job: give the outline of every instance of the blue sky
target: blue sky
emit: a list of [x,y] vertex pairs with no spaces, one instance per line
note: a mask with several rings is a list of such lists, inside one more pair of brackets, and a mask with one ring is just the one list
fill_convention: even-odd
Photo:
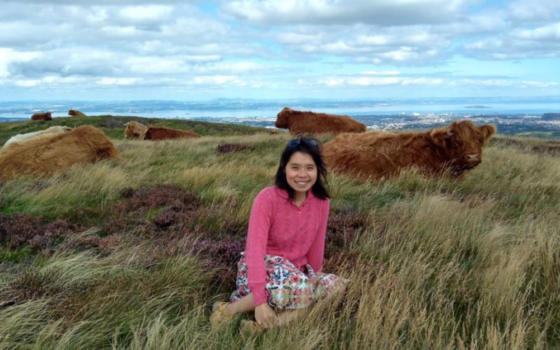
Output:
[[299,98],[343,99],[560,96],[560,0],[521,0],[499,1],[461,0],[402,0],[380,1],[354,0],[232,0],[228,1],[38,0],[14,1],[0,0],[0,101],[19,100],[121,100],[148,99],[205,100],[220,98],[292,99]]

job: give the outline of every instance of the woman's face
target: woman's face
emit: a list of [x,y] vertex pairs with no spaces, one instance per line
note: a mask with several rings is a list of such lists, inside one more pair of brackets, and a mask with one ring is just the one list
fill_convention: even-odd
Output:
[[286,166],[285,170],[287,182],[292,189],[297,192],[302,192],[304,193],[311,189],[317,179],[317,167],[310,154],[299,152],[295,152],[291,157]]

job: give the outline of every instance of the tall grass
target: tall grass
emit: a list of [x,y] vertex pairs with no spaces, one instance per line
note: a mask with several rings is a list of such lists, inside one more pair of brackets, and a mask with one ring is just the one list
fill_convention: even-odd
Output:
[[[336,300],[317,304],[301,321],[245,340],[238,333],[239,318],[222,332],[212,332],[207,322],[212,302],[226,298],[230,290],[212,280],[214,272],[188,249],[168,249],[165,237],[141,237],[134,231],[117,233],[121,242],[107,250],[64,248],[52,255],[37,254],[34,259],[3,259],[0,263],[0,294],[6,302],[0,305],[0,348],[219,349],[223,348],[428,349],[542,349],[558,347],[560,339],[560,275],[559,158],[500,143],[485,148],[483,163],[460,180],[425,178],[413,169],[394,179],[370,182],[336,174],[329,175],[333,213],[342,217],[363,217],[353,236],[342,246],[326,250],[330,270],[351,280],[345,294]],[[38,180],[23,179],[6,182],[0,186],[0,207],[3,214],[26,212],[50,220],[59,216],[89,227],[103,222],[126,190],[150,185],[175,184],[196,193],[201,203],[189,227],[197,227],[211,240],[229,235],[243,236],[254,196],[265,186],[271,185],[281,151],[289,136],[258,134],[246,136],[209,136],[194,140],[155,142],[115,140],[124,160],[77,167],[51,178]],[[220,154],[215,148],[222,143],[243,143],[252,147],[239,152]]]

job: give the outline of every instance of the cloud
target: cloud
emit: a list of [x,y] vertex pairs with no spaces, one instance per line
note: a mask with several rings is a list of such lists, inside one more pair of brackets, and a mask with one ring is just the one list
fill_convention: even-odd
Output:
[[10,75],[8,67],[15,62],[28,62],[41,56],[41,53],[37,51],[18,51],[8,48],[0,48],[0,77],[6,77]]
[[10,75],[16,77],[35,78],[47,75],[69,76],[76,75],[94,76],[112,74],[117,74],[123,69],[122,64],[122,60],[118,60],[119,56],[113,52],[109,51],[103,51],[93,52],[85,48],[76,48],[74,49],[65,49],[53,50],[47,54],[43,52],[34,54],[29,58],[23,57],[17,58],[13,58],[7,66],[7,70]]
[[247,84],[244,81],[235,76],[227,75],[213,75],[211,76],[197,76],[192,79],[189,83],[196,85],[212,85],[217,86],[230,85],[243,86]]
[[464,44],[465,54],[476,57],[504,60],[546,57],[560,57],[560,22],[552,24],[534,27],[529,29],[515,29],[510,32],[501,34],[495,37],[482,39]]
[[480,79],[460,79],[456,81],[451,82],[451,85],[470,85],[488,87],[512,87],[512,86],[524,88],[545,88],[554,87],[559,85],[559,83],[555,82],[530,81],[526,80],[506,79],[486,79],[482,78]]
[[[384,28],[366,25],[360,25],[348,28],[344,26],[342,29],[334,28],[330,30],[326,28],[309,26],[297,28],[297,31],[291,31],[279,35],[280,39],[294,50],[307,54],[312,54],[316,55],[327,54],[351,57],[352,60],[360,62],[368,62],[376,64],[385,63],[432,63],[441,59],[450,51],[452,37],[449,33],[439,33],[425,26],[394,27]],[[308,33],[322,33],[321,35]]]
[[512,17],[515,21],[525,23],[532,23],[546,21],[556,21],[560,20],[560,3],[556,0],[518,0],[511,3],[508,7]]
[[[518,88],[558,88],[552,81],[560,79],[552,66],[549,82],[532,77],[527,65],[518,73],[493,72],[470,83],[457,78],[477,75],[477,66],[455,66],[455,59],[483,64],[488,61],[537,60],[541,58],[557,58],[560,54],[560,2],[550,0],[507,0],[502,4],[472,0],[400,0],[390,1],[294,0],[173,1],[45,0],[16,1],[3,0],[0,15],[0,85],[34,88],[62,86],[83,89],[87,86],[101,90],[111,87],[115,91],[148,87],[204,90],[233,87],[240,92],[251,88],[284,91],[297,87],[293,94],[302,95],[310,88],[344,89],[348,87],[366,90],[374,86],[402,88],[424,86],[430,88],[466,85],[470,86]],[[443,69],[449,72],[448,76],[432,72]]]
[[[362,87],[385,86],[398,85],[402,86],[415,85],[432,86],[444,84],[443,78],[419,77],[393,76],[369,76],[371,72],[367,72],[366,75],[339,77],[328,77],[319,79],[313,84],[322,85],[328,87],[343,87],[347,86]],[[388,72],[381,75],[390,75]]]
[[104,77],[97,80],[95,84],[102,85],[113,85],[126,86],[133,85],[138,83],[142,80],[138,78],[122,78],[108,77]]
[[541,41],[545,41],[560,40],[560,22],[552,24],[543,26],[531,29],[526,29],[518,30],[514,31],[513,36],[521,39]]
[[157,5],[145,5],[143,6],[126,6],[119,10],[119,15],[127,21],[135,23],[156,22],[161,22],[168,19],[173,11],[173,7],[169,6]]
[[250,22],[264,24],[318,24],[331,25],[336,24],[365,23],[381,25],[405,25],[427,23],[441,23],[454,20],[469,2],[465,0],[405,0],[383,1],[356,0],[350,3],[340,0],[239,0],[229,2],[225,7],[225,11],[239,18]]

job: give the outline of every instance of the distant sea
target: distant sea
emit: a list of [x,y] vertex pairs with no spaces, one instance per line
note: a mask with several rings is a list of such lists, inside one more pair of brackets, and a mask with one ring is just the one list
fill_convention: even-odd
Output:
[[454,120],[468,119],[478,124],[492,123],[497,125],[499,133],[510,134],[536,132],[560,135],[560,96],[524,99],[520,98],[458,98],[448,99],[370,100],[340,101],[332,100],[287,100],[281,101],[224,99],[200,102],[151,100],[133,101],[30,101],[0,102],[0,122],[28,120],[33,113],[41,111],[51,111],[54,117],[66,117],[69,109],[77,109],[88,115],[134,116],[160,118],[197,120],[215,122],[241,124],[273,128],[277,113],[285,106],[299,110],[348,115],[366,124],[369,129],[393,130],[400,129],[425,129],[445,125]]

